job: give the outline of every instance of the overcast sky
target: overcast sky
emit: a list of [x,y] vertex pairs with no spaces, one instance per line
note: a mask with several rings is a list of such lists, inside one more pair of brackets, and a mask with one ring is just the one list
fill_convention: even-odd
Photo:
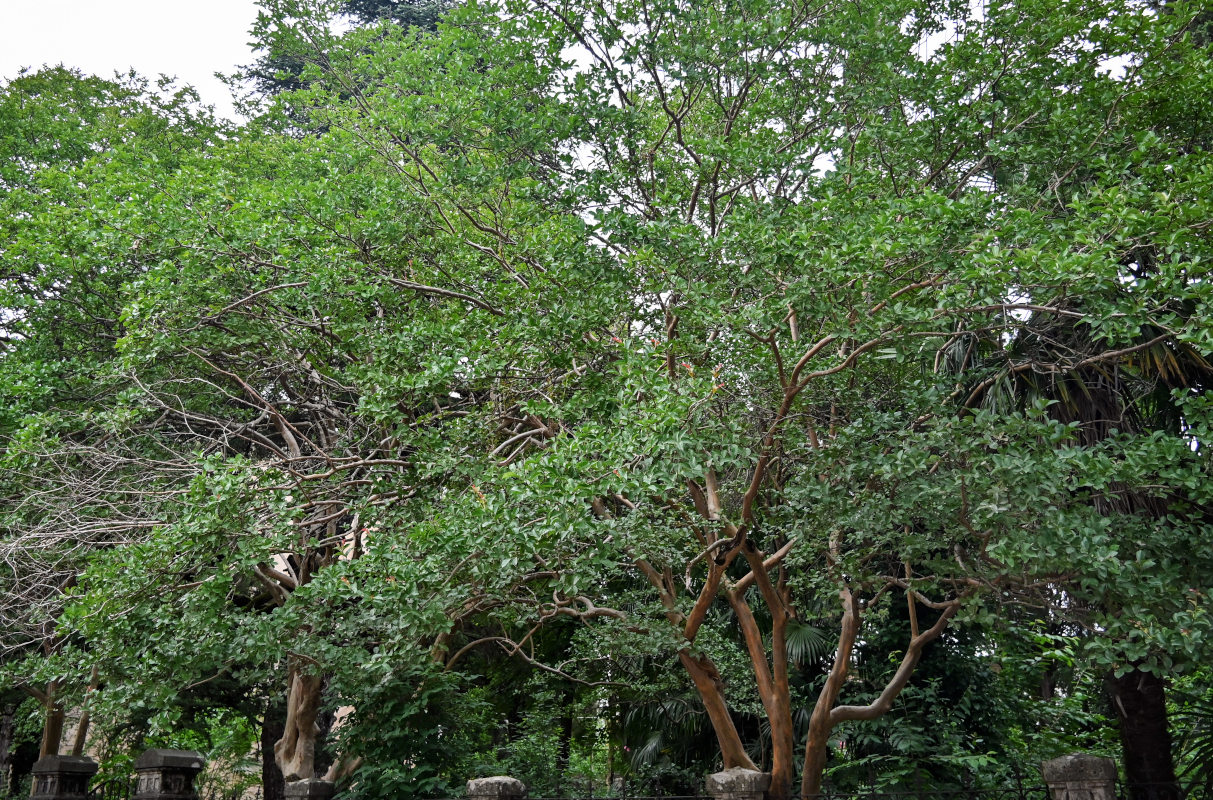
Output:
[[20,68],[62,64],[104,77],[132,68],[152,80],[164,73],[196,87],[205,103],[214,105],[219,115],[233,117],[228,89],[212,76],[216,71],[226,73],[253,60],[247,35],[257,13],[255,0],[17,0],[0,0],[0,78],[13,79]]

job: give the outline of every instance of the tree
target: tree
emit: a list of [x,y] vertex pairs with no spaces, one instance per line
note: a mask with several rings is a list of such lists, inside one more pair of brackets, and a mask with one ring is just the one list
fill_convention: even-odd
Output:
[[[648,358],[619,354],[635,393],[611,424],[618,435],[594,439],[567,462],[564,480],[596,463],[606,472],[633,472],[600,497],[602,520],[645,513],[646,523],[662,530],[650,547],[674,540],[665,512],[724,524],[674,563],[654,564],[635,544],[619,557],[639,562],[686,640],[693,642],[704,611],[722,591],[741,619],[748,613],[744,589],[772,574],[763,594],[773,616],[771,662],[757,627],[750,627],[750,653],[774,734],[776,793],[791,781],[787,683],[780,628],[791,609],[776,572],[791,546],[792,514],[761,548],[747,549],[759,518],[796,506],[787,487],[818,475],[886,522],[900,508],[905,539],[870,531],[849,571],[833,570],[846,611],[836,670],[818,708],[802,789],[816,792],[828,732],[838,720],[883,712],[906,680],[927,639],[914,639],[901,670],[873,706],[834,711],[860,614],[851,579],[878,552],[886,559],[870,584],[876,597],[899,585],[942,612],[916,631],[933,638],[970,593],[1016,576],[989,545],[1026,529],[1042,547],[1055,536],[1085,541],[1102,525],[1074,495],[1101,491],[1047,467],[1056,451],[1033,447],[1033,439],[1069,441],[1027,417],[986,418],[943,451],[970,456],[947,461],[924,442],[910,447],[920,429],[946,438],[947,393],[923,393],[929,382],[872,364],[874,354],[920,364],[923,341],[964,342],[983,337],[1012,346],[1036,324],[1027,314],[1069,317],[1096,330],[1093,350],[1050,363],[1018,362],[1019,371],[1117,364],[1151,346],[1202,337],[1186,312],[1164,305],[1156,318],[1133,290],[1098,298],[1092,289],[1125,280],[1121,219],[1164,216],[1147,184],[1187,147],[1182,138],[1163,138],[1149,100],[1130,90],[1152,76],[1182,95],[1182,63],[1202,74],[1203,54],[1171,59],[1175,30],[1131,9],[1104,7],[1095,17],[1037,18],[1012,5],[991,9],[987,17],[953,20],[931,8],[881,7],[858,19],[808,8],[780,17],[744,5],[718,9],[540,6],[553,54],[576,41],[589,55],[565,84],[575,119],[587,121],[568,167],[588,204],[600,204],[598,236],[635,270],[638,314],[614,328],[629,351],[650,338]],[[1074,514],[1066,522],[999,512],[972,519],[976,507],[1002,509],[1007,486],[964,479],[964,472],[998,468],[997,443],[1004,436],[1018,445],[1034,481],[1012,483],[1033,511],[1045,500]],[[748,764],[710,660],[687,649],[683,655],[716,725],[726,766]],[[978,555],[942,573],[945,600],[930,600],[893,569],[910,552],[945,554],[958,550]],[[1179,277],[1203,250],[1189,222],[1165,226],[1181,254],[1168,269],[1179,292],[1203,295],[1203,284]],[[852,455],[805,458],[847,426],[882,444],[860,467]],[[907,449],[921,453],[934,485],[909,491],[905,474],[871,485],[895,453],[904,463]],[[912,411],[874,428],[857,424],[874,399],[855,388],[867,382]],[[708,566],[697,603],[679,608],[677,578],[686,563]],[[1091,549],[1075,561],[1035,572],[1026,589],[1089,573]],[[1171,517],[1159,541],[1192,540],[1205,524],[1198,517]],[[948,23],[963,33],[958,42],[921,59],[926,34]],[[1124,80],[1099,71],[1117,53],[1141,59]],[[1182,438],[1118,444],[1178,456]],[[928,496],[950,513],[909,514],[902,503]],[[667,383],[638,377],[646,361],[664,356]],[[1132,184],[1142,141],[1151,153],[1147,181]],[[817,180],[812,171],[817,153],[829,153],[837,170]],[[830,575],[831,541],[819,532],[815,547]],[[1148,346],[1137,335],[1142,324],[1162,330]],[[824,334],[799,344],[805,319]],[[1191,476],[1204,470],[1199,460],[1180,458]],[[695,394],[692,371],[713,380]],[[1044,479],[1069,488],[1060,494],[1035,483]],[[768,350],[745,352],[746,335]],[[733,558],[751,570],[727,575]]]
[[[461,417],[489,400],[478,384],[459,374],[457,359],[431,352],[435,342],[457,342],[466,300],[490,317],[501,315],[491,305],[455,288],[442,288],[442,239],[423,227],[421,237],[405,210],[365,204],[366,198],[388,198],[400,179],[393,165],[352,149],[349,138],[335,133],[321,142],[255,138],[214,148],[180,165],[175,176],[155,186],[158,203],[97,202],[101,228],[149,260],[127,287],[122,357],[107,365],[130,380],[131,388],[108,408],[110,425],[88,430],[72,456],[104,442],[136,448],[130,468],[160,488],[155,506],[144,509],[146,533],[95,559],[70,623],[117,677],[138,672],[146,685],[110,688],[110,709],[141,701],[167,707],[183,682],[209,679],[208,672],[235,672],[251,683],[284,666],[288,714],[276,757],[288,779],[312,777],[320,698],[326,676],[364,666],[345,645],[361,623],[358,615],[334,631],[333,623],[360,561],[393,544],[367,534],[366,514],[422,491],[441,494],[459,468],[451,445],[475,432]],[[445,627],[494,601],[494,590],[481,599],[461,593],[418,612],[416,638],[436,644]],[[400,384],[399,368],[419,361],[407,404],[384,403],[375,396]],[[370,208],[376,220],[354,239],[336,235],[353,216]],[[443,583],[464,551],[433,553]],[[436,470],[400,456],[410,448],[454,466]],[[380,242],[403,234],[413,251],[377,253]],[[416,351],[385,318],[425,335]],[[95,514],[67,489],[58,500]],[[471,225],[447,233],[455,241],[478,235]],[[341,185],[334,208],[314,203]],[[425,583],[409,568],[407,586],[415,593]],[[398,426],[401,409],[414,416],[415,425]],[[467,391],[467,400],[454,403],[453,390]],[[384,644],[359,635],[368,650]],[[406,484],[415,469],[427,480]],[[362,611],[383,624],[378,608]]]
[[[115,191],[129,190],[137,172],[144,181],[161,169],[170,169],[180,150],[198,146],[214,133],[214,122],[188,108],[197,98],[188,91],[159,96],[133,76],[111,82],[59,67],[17,76],[0,93],[0,127],[5,143],[0,171],[0,204],[3,208],[0,380],[6,400],[0,419],[5,495],[0,542],[0,651],[13,680],[46,708],[42,754],[58,753],[64,719],[63,676],[76,670],[53,669],[39,679],[20,662],[24,653],[57,659],[68,642],[55,627],[59,611],[90,549],[109,545],[140,526],[131,501],[143,494],[121,447],[89,449],[72,446],[82,418],[100,413],[118,387],[105,379],[121,329],[119,289],[135,259],[105,251],[108,243],[93,236],[84,186],[151,156],[156,166],[142,165],[106,187]],[[72,750],[82,749],[88,713],[84,713]],[[86,670],[73,678],[81,690],[89,683]],[[60,461],[61,445],[72,452]]]
[[[305,71],[315,56],[323,56],[323,47],[318,52],[313,43],[293,42],[272,29],[276,20],[289,15],[291,6],[287,4],[267,4],[254,30],[260,44],[261,56],[257,62],[241,68],[240,78],[251,82],[258,93],[267,96],[301,89],[306,84]],[[435,31],[441,14],[455,6],[453,0],[343,0],[322,6],[324,14],[335,20],[341,19],[363,26],[374,26],[384,21],[403,28],[431,32]]]
[[[288,723],[278,758],[289,778],[313,775],[317,717],[325,681],[369,723],[391,702],[423,724],[425,704],[402,691],[399,674],[445,693],[470,654],[495,649],[544,673],[600,687],[636,676],[636,652],[677,659],[705,708],[724,765],[770,768],[775,796],[820,793],[835,731],[887,714],[926,654],[957,624],[989,621],[1002,602],[1056,607],[1097,588],[1121,601],[1088,608],[1095,652],[1112,668],[1198,661],[1209,622],[1205,607],[1206,408],[1202,385],[1175,399],[1182,425],[1100,437],[1040,402],[980,408],[989,388],[1009,376],[1130,371],[1147,352],[1207,356],[1208,161],[1188,136],[1209,120],[1205,105],[1176,118],[1171,99],[1199,92],[1209,62],[1184,34],[1187,17],[1115,2],[1043,8],[1004,2],[979,11],[920,1],[828,7],[731,0],[710,5],[540,2],[456,9],[434,37],[383,26],[332,36],[327,7],[293,6],[271,20],[276,37],[311,50],[315,78],[242,136],[189,157],[156,187],[156,203],[104,204],[102,230],[142,260],[121,291],[122,344],[108,366],[130,382],[65,453],[133,449],[132,471],[162,492],[145,533],[95,559],[65,624],[115,664],[154,663],[159,681],[109,688],[111,698],[150,693],[167,705],[185,666],[276,678],[288,691]],[[807,624],[837,635],[805,727],[795,723],[804,696],[788,638]],[[904,636],[885,657],[856,651],[876,627],[904,614]],[[570,622],[583,623],[565,661],[549,663],[535,641]],[[740,704],[767,723],[770,749],[752,756],[734,711]],[[1145,274],[1130,269],[1147,238],[1165,253]],[[1167,510],[1149,517],[1113,501],[1129,492]],[[309,138],[279,135],[283,119],[304,120]],[[1082,341],[1057,340],[1058,319]]]

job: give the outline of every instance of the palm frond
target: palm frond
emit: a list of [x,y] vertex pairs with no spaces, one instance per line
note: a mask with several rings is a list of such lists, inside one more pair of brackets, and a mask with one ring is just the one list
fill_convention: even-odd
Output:
[[785,636],[788,658],[797,665],[818,661],[828,656],[832,648],[832,643],[821,629],[796,621],[790,621],[787,627]]

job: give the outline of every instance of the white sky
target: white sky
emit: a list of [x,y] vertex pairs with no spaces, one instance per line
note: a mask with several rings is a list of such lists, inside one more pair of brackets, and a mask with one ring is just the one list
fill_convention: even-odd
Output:
[[131,68],[153,81],[161,74],[175,76],[180,84],[193,84],[206,104],[213,105],[221,116],[234,117],[229,91],[212,73],[231,73],[236,66],[250,63],[255,59],[247,43],[257,11],[255,0],[25,0],[0,0],[0,78],[13,79],[20,68],[62,64],[107,78]]

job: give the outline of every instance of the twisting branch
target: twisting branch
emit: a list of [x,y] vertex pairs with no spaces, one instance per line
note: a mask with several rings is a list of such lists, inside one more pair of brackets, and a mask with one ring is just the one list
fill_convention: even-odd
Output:
[[939,637],[961,607],[962,599],[959,598],[948,603],[932,627],[912,637],[898,669],[877,698],[870,704],[863,706],[837,706],[830,711],[830,722],[832,726],[844,721],[853,720],[870,720],[880,717],[892,707],[892,703],[909,680],[925,646]]
[[439,296],[462,300],[497,316],[505,316],[504,312],[482,299],[460,292],[399,279],[388,275],[387,280],[395,286],[411,290],[423,294]]
[[[762,563],[763,569],[769,570],[782,562],[785,557],[791,552],[799,538],[793,537],[774,553],[764,559]],[[733,584],[732,589],[739,592],[744,592],[753,584],[756,578],[755,572],[753,569]]]

